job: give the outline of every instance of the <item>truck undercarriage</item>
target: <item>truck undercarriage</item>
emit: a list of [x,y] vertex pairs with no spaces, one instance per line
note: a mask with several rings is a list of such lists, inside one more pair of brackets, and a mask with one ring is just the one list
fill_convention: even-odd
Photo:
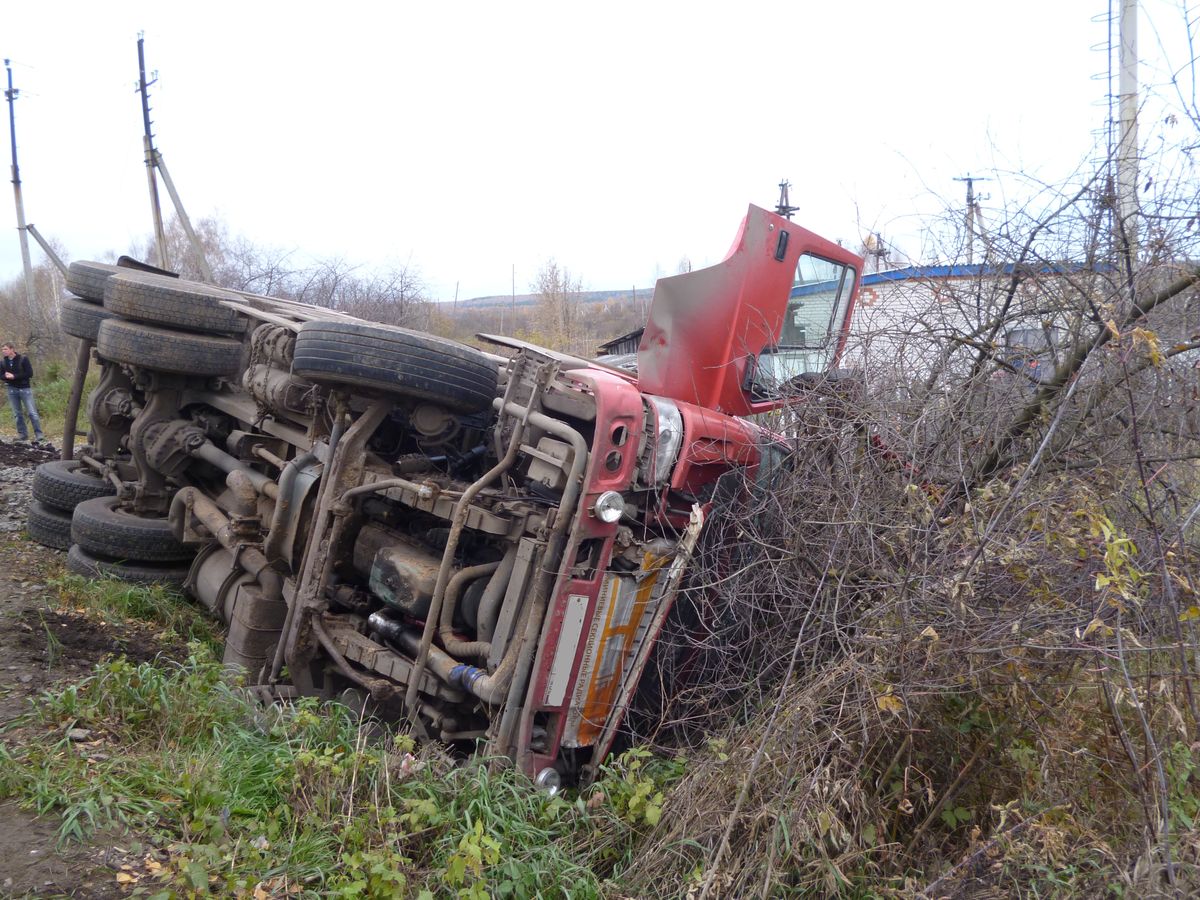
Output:
[[[765,454],[780,454],[780,439],[743,416],[779,407],[778,376],[785,362],[833,364],[844,341],[860,265],[856,256],[753,206],[727,259],[716,267],[660,281],[634,374],[508,339],[484,337],[500,354],[279,299],[231,291],[128,267],[75,262],[62,308],[63,328],[94,348],[100,383],[88,398],[89,444],[73,457],[38,468],[29,530],[36,539],[67,550],[72,571],[176,583],[229,626],[224,659],[264,696],[280,699],[302,695],[347,699],[450,745],[510,759],[545,787],[589,777],[614,743],[692,556],[720,478],[731,471],[753,479]],[[796,346],[780,339],[810,318],[824,329]],[[801,283],[805,258],[826,264],[818,280]]]

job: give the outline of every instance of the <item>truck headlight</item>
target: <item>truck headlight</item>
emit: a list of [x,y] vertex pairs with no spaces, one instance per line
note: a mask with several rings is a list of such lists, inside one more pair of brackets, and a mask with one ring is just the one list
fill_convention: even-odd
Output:
[[625,503],[623,496],[618,491],[606,491],[597,498],[592,509],[593,515],[602,522],[609,524],[617,523],[624,513]]
[[555,769],[550,766],[541,770],[535,777],[535,783],[537,787],[543,790],[551,796],[557,795],[562,787],[562,778],[560,773]]
[[656,412],[655,416],[657,425],[654,446],[654,470],[649,483],[657,485],[665,484],[670,478],[671,472],[678,458],[683,438],[683,426],[681,413],[675,403],[665,398],[649,395],[649,400]]

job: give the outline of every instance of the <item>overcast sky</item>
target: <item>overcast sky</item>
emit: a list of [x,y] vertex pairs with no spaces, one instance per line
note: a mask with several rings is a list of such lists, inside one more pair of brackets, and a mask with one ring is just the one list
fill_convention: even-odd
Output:
[[[773,207],[780,178],[790,179],[798,223],[853,247],[871,230],[918,256],[920,217],[963,197],[955,176],[1016,170],[1055,181],[1072,172],[1094,144],[1106,114],[1104,0],[777,2],[435,3],[105,2],[6,4],[0,52],[12,61],[26,219],[63,244],[69,259],[96,258],[145,239],[151,228],[142,150],[135,39],[144,31],[148,66],[160,74],[151,92],[157,142],[192,219],[213,215],[255,243],[374,266],[405,264],[417,267],[435,299],[502,293],[527,291],[539,267],[552,256],[590,289],[648,287],[686,256],[698,267],[721,259],[749,202]],[[1188,60],[1180,2],[1143,0],[1140,53],[1144,80],[1158,83]],[[17,234],[0,240],[0,280],[21,272]],[[8,226],[16,222],[10,195],[1,201]],[[987,185],[997,203],[1012,181]]]

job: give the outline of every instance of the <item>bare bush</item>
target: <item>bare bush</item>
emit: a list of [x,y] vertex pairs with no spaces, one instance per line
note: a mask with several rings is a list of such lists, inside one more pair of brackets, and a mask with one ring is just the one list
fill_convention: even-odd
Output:
[[[1135,893],[1190,893],[1200,888],[1200,803],[1196,798],[1198,565],[1197,371],[1192,362],[1200,333],[1196,232],[1180,214],[1196,207],[1190,187],[1144,211],[1141,232],[1155,238],[1139,250],[1125,242],[1100,179],[1065,192],[1050,191],[990,229],[983,263],[969,269],[915,271],[889,294],[903,315],[863,313],[854,381],[813,387],[774,425],[792,452],[772,481],[724,485],[715,495],[699,572],[678,606],[640,716],[630,719],[637,738],[688,751],[694,759],[628,874],[646,895],[739,896],[852,893],[856,884],[888,885],[905,894],[958,897],[979,889],[1022,894],[1070,862],[1072,890],[1095,891],[1116,877]],[[1005,339],[1031,330],[1056,336],[1032,351]]]
[[[415,267],[401,264],[369,269],[341,258],[330,258],[304,263],[296,252],[257,245],[243,237],[231,235],[225,223],[208,217],[197,221],[195,231],[217,285],[235,290],[311,303],[384,324],[423,327],[430,317],[425,285]],[[174,268],[184,278],[203,279],[194,251],[177,217],[167,224],[168,259],[175,261]],[[155,259],[157,254],[150,238],[134,249],[133,255],[141,259]]]

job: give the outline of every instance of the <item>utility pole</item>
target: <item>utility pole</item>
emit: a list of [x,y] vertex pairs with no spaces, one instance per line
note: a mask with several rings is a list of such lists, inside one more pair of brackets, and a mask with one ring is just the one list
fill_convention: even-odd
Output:
[[791,220],[794,212],[798,211],[798,207],[790,205],[789,196],[790,183],[784,179],[779,183],[780,193],[780,197],[775,212],[779,215]]
[[1117,155],[1117,226],[1118,246],[1124,246],[1132,258],[1136,258],[1138,242],[1138,225],[1137,221],[1138,147],[1137,111],[1138,103],[1137,14],[1137,0],[1122,0],[1119,26],[1120,38],[1119,111],[1120,131]]
[[139,33],[137,43],[139,70],[138,92],[140,92],[144,126],[143,146],[157,250],[159,268],[169,269],[170,264],[167,252],[166,236],[162,218],[156,175],[156,153],[153,143],[152,123],[150,117],[149,95],[148,88],[157,81],[157,71],[151,80],[147,81],[144,58],[144,34]]
[[161,154],[154,146],[149,111],[148,87],[157,81],[157,72],[151,81],[146,81],[144,58],[144,36],[138,34],[139,82],[138,90],[142,98],[144,129],[144,146],[153,214],[161,268],[169,268],[166,250],[166,244],[157,189],[156,172],[161,175],[175,210],[178,220],[188,239],[203,281],[213,284],[215,280],[202,246],[194,230]]
[[15,101],[19,92],[13,86],[13,77],[9,59],[4,60],[7,76],[7,88],[5,95],[9,109],[11,148],[11,168],[18,228],[23,265],[31,342],[40,330],[41,319],[37,305],[34,289],[31,259],[29,250],[19,170],[15,129]]
[[992,179],[985,177],[974,177],[969,174],[964,177],[955,177],[953,180],[966,183],[966,221],[967,243],[967,263],[971,264],[973,260],[973,247],[975,236],[975,222],[978,211],[978,205],[979,199],[987,199],[987,197],[978,198],[973,190],[975,182],[989,181]]
[[868,238],[866,242],[866,254],[874,259],[873,269],[876,273],[880,272],[887,263],[888,251],[879,232],[873,232]]

